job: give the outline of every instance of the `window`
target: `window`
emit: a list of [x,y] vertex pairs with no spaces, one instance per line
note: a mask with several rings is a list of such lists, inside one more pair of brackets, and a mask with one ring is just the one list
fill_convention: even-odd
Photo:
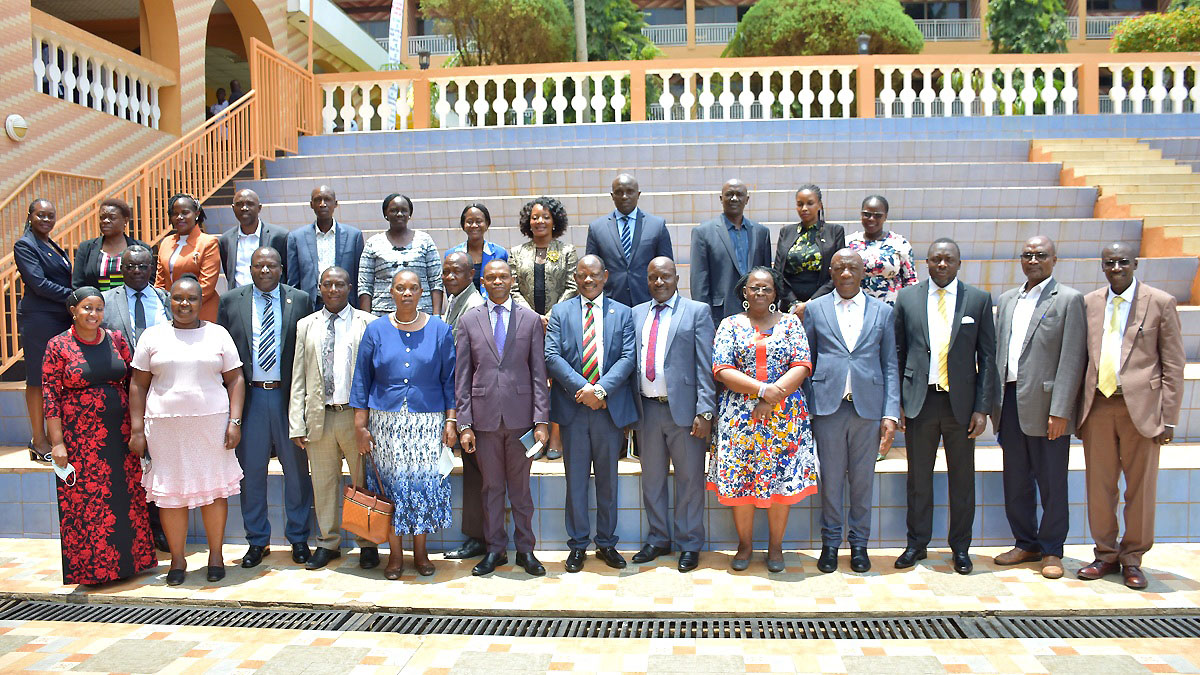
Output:
[[1158,10],[1158,0],[1087,0],[1087,12],[1109,12],[1119,14],[1128,14],[1146,12],[1154,12]]
[[903,7],[906,13],[914,19],[950,19],[969,18],[968,9],[966,0],[952,0],[948,1],[928,2],[903,2]]

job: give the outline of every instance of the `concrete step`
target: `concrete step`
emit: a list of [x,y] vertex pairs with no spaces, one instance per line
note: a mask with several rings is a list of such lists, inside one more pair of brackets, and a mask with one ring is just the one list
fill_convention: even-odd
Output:
[[1142,177],[1150,175],[1192,175],[1191,167],[1186,165],[1178,165],[1168,160],[1120,161],[1101,161],[1093,162],[1067,161],[1062,162],[1064,168],[1072,169],[1076,176],[1089,176],[1093,174],[1124,174]]
[[1160,227],[1193,226],[1200,225],[1200,218],[1193,216],[1180,216],[1165,215],[1161,216],[1147,216],[1143,217],[1143,228]]
[[1056,160],[1066,162],[1129,162],[1162,161],[1162,151],[1138,145],[1127,149],[1091,148],[1084,148],[1049,150]]
[[1139,186],[1144,190],[1160,191],[1169,186],[1179,186],[1186,189],[1200,186],[1200,175],[1190,173],[1158,174],[1140,174],[1109,171],[1105,173],[1092,173],[1087,175],[1086,179],[1090,184],[1097,185],[1102,188],[1119,188],[1123,190],[1128,186]]
[[1127,192],[1120,194],[1117,198],[1120,203],[1128,205],[1141,204],[1160,204],[1172,202],[1195,203],[1200,201],[1200,185],[1190,190],[1157,191],[1151,192]]
[[1131,214],[1137,216],[1193,216],[1200,215],[1200,201],[1189,202],[1184,201],[1153,204],[1151,203],[1130,204]]

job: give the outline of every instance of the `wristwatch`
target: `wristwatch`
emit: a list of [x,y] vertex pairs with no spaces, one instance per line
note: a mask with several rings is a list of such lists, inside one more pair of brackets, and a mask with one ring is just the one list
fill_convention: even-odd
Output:
[[597,385],[593,385],[593,391],[597,399],[602,400],[606,398],[607,394],[605,390],[601,386]]
[[242,424],[242,419],[240,418],[231,418],[230,417],[229,422],[234,424],[235,425],[240,427]]
[[703,419],[707,421],[711,421],[713,417],[713,413],[709,412],[705,412],[698,415],[698,416]]

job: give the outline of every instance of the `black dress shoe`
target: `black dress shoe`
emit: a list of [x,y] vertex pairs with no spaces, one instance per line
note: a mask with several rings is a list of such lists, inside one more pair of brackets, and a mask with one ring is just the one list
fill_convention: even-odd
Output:
[[360,549],[359,567],[363,569],[372,569],[377,567],[380,562],[378,548],[373,546],[365,546]]
[[166,576],[166,582],[168,586],[177,586],[183,584],[186,579],[186,570],[180,569],[170,569]]
[[872,566],[865,546],[851,546],[851,555],[850,564],[852,571],[859,573],[868,572]]
[[613,547],[599,547],[596,552],[596,556],[605,562],[609,567],[617,569],[623,569],[627,565],[626,561],[620,553]]
[[532,576],[545,576],[546,570],[542,563],[538,560],[532,552],[526,553],[518,552],[516,555],[516,562],[517,566],[522,567],[526,572]]
[[207,582],[218,582],[225,578],[226,572],[224,566],[207,566]]
[[902,554],[895,560],[894,567],[897,569],[904,569],[913,567],[918,560],[923,560],[927,558],[927,550],[924,548],[918,548],[910,546],[906,548]]
[[663,548],[648,544],[645,544],[641,550],[632,556],[632,563],[639,564],[650,562],[661,556],[669,554],[670,548]]
[[508,559],[505,552],[499,552],[495,553],[489,552],[484,555],[482,560],[473,567],[472,572],[473,576],[481,576],[491,574],[497,566],[508,564]]
[[679,554],[678,565],[678,570],[684,573],[692,571],[698,567],[699,561],[699,553],[694,551],[684,551]]
[[453,560],[468,559],[483,556],[487,551],[486,545],[482,541],[472,538],[468,538],[458,549],[448,552],[443,555],[443,559],[448,560]]
[[968,553],[965,551],[961,552],[954,552],[952,557],[954,570],[958,573],[964,575],[970,574],[973,569],[973,563]]
[[333,560],[341,557],[340,551],[318,547],[313,555],[309,558],[306,565],[306,569],[311,570],[316,570],[326,566]]
[[166,537],[165,532],[160,529],[153,531],[153,540],[155,548],[159,551],[165,553],[169,553],[169,544]]
[[241,566],[244,568],[251,568],[255,567],[261,563],[262,559],[270,554],[270,550],[265,546],[250,545],[242,560]]
[[587,552],[583,549],[572,549],[565,561],[564,566],[567,572],[574,573],[581,571],[583,567]]
[[821,552],[817,564],[818,570],[824,573],[831,573],[838,569],[838,547],[832,546],[822,546]]
[[295,563],[300,564],[304,564],[308,562],[311,556],[311,550],[306,542],[292,543],[292,558]]

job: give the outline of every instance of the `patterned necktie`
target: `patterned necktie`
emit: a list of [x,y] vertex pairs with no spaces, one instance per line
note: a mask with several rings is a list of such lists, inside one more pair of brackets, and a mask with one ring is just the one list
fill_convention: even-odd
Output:
[[589,383],[595,384],[599,380],[598,357],[598,350],[599,346],[597,337],[593,312],[594,302],[585,300],[583,354],[582,365],[583,363],[582,373]]
[[135,293],[134,326],[134,336],[136,341],[147,327],[147,322],[145,308],[143,301],[144,294],[144,290]]
[[626,260],[631,260],[633,248],[633,233],[629,221],[629,216],[625,215],[620,218],[621,225],[620,230],[621,241],[622,247]]
[[[1118,323],[1119,309],[1124,300],[1121,296],[1115,296],[1112,301],[1113,306],[1110,319],[1101,345],[1102,351],[1098,375],[1098,389],[1106,397],[1111,397],[1117,389],[1117,363],[1120,350],[1120,341],[1114,343],[1114,338],[1120,334]],[[1113,348],[1108,347],[1113,344]]]
[[504,313],[505,307],[502,305],[496,305],[493,310],[496,316],[493,334],[495,344],[499,357],[503,358],[504,349],[506,337],[506,327],[504,319]]
[[322,379],[325,398],[327,402],[332,400],[335,388],[334,369],[334,358],[336,334],[335,324],[338,315],[331,315],[328,320],[327,331],[322,346]]
[[946,303],[946,289],[938,288],[937,310],[941,319],[943,341],[940,346],[938,356],[938,382],[944,389],[949,389],[948,370],[948,358],[950,326]]
[[666,308],[667,304],[658,304],[655,308],[655,315],[652,323],[648,340],[645,371],[647,380],[653,382],[656,377],[656,346],[658,335],[661,314]]
[[263,292],[264,308],[260,324],[260,335],[258,353],[258,364],[263,371],[270,372],[276,364],[276,351],[275,320],[272,308],[272,296]]

